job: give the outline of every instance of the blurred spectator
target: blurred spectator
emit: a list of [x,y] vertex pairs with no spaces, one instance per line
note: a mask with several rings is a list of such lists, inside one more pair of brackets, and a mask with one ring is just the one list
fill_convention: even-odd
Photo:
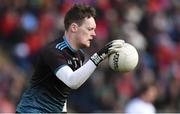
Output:
[[156,100],[158,92],[156,85],[152,84],[147,84],[147,83],[143,85],[140,85],[137,95],[131,100],[128,103],[125,109],[125,113],[130,114],[138,113],[139,114],[155,114],[156,112],[156,110],[153,104],[154,101]]

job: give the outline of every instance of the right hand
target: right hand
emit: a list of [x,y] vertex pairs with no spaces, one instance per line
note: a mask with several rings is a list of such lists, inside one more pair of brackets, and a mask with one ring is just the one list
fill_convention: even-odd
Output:
[[114,53],[118,51],[120,47],[121,48],[124,44],[126,42],[123,40],[114,40],[105,45],[105,47],[100,50],[96,53],[92,55],[90,59],[91,59],[96,66],[98,66],[99,63],[103,60],[109,55],[112,53]]

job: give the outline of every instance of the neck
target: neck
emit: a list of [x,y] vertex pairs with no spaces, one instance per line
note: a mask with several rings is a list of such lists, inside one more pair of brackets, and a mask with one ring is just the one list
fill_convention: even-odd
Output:
[[66,31],[64,35],[67,41],[71,47],[72,48],[75,50],[78,50],[78,47],[77,47],[75,38],[72,36],[74,35],[68,34]]

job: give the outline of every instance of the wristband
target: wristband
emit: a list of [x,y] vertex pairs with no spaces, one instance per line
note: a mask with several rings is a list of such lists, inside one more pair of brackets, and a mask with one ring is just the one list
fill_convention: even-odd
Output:
[[103,59],[96,53],[92,55],[90,59],[90,61],[91,59],[93,63],[97,66],[98,66],[98,65]]

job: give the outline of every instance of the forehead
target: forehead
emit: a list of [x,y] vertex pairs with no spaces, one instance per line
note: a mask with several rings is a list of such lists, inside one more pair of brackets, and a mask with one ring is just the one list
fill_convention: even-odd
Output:
[[95,19],[92,17],[88,18],[85,18],[82,24],[82,26],[91,27],[92,28],[96,28],[96,26]]

